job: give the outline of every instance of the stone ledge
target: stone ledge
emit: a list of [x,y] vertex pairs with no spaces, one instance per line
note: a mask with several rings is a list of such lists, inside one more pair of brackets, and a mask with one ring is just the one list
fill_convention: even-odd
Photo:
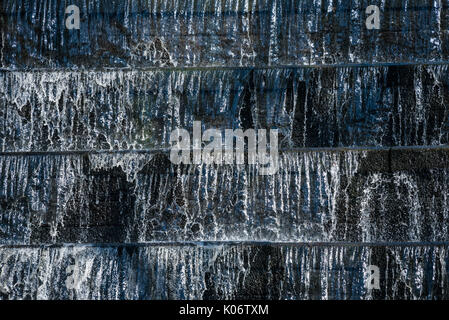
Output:
[[[372,148],[299,149],[282,152],[280,171],[272,176],[259,176],[256,169],[246,165],[236,166],[173,166],[165,154],[142,150],[126,152],[74,152],[31,154],[1,154],[0,159],[0,179],[5,187],[0,195],[0,243],[100,242],[190,240],[231,240],[358,241],[441,241],[446,239],[445,227],[449,223],[448,219],[449,165],[449,147]],[[430,159],[436,159],[433,167]]]
[[[369,246],[322,246],[267,243],[259,244],[240,244],[199,245],[181,244],[172,246],[150,245],[87,246],[0,248],[0,259],[2,266],[0,277],[0,299],[244,299],[422,299],[448,299],[447,267],[449,263],[448,244],[440,244],[391,246],[387,245]],[[370,265],[379,267],[380,290],[368,290],[365,283]]]
[[[417,145],[449,145],[449,95],[445,88],[449,88],[449,73],[447,65],[416,65],[394,66],[309,68],[198,70],[174,70],[122,71],[0,72],[0,151],[96,150],[149,149],[169,146],[169,133],[176,127],[192,132],[193,121],[202,121],[203,131],[210,128],[225,129],[278,129],[281,148],[292,147],[398,146]],[[419,88],[419,100],[414,88]]]
[[65,7],[61,5],[52,6],[50,10],[42,4],[32,5],[24,0],[5,0],[0,7],[1,43],[6,44],[0,51],[0,66],[24,68],[67,66],[77,68],[93,67],[191,65],[196,66],[213,65],[265,65],[317,63],[327,63],[388,60],[393,61],[441,60],[448,59],[447,14],[448,10],[446,6],[437,7],[422,5],[420,1],[394,2],[384,4],[381,9],[382,15],[380,30],[367,30],[365,26],[366,17],[364,13],[369,3],[345,4],[326,10],[315,10],[308,2],[263,1],[255,5],[249,1],[214,1],[206,11],[200,1],[197,6],[181,1],[166,3],[162,1],[139,2],[130,0],[119,3],[103,0],[87,5],[79,1],[71,2],[78,4],[81,12],[80,30],[65,30]]

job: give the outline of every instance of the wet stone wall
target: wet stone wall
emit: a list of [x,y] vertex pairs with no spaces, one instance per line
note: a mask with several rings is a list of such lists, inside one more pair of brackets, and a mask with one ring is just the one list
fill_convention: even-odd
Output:
[[[0,299],[430,299],[448,299],[449,165],[449,37],[449,1],[237,0],[172,1],[106,0],[5,0],[0,2]],[[201,121],[201,129],[278,129],[278,168],[272,175],[262,175],[262,164],[176,164],[170,161],[170,134],[179,127],[192,134],[195,121]],[[367,6],[378,6],[379,28],[367,28]],[[379,286],[374,288],[367,283],[374,266],[378,269]],[[79,10],[79,29],[72,9],[66,11],[71,4]]]

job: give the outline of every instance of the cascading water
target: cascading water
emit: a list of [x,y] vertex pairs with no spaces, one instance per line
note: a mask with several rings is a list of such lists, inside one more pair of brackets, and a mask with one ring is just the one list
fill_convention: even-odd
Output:
[[[64,1],[54,0],[33,1],[19,0],[4,0],[1,6],[2,11],[1,38],[2,47],[0,59],[3,67],[11,68],[48,67],[118,67],[249,66],[265,66],[382,62],[423,62],[447,60],[449,52],[446,26],[449,21],[447,1],[411,0],[379,0],[376,4],[382,12],[381,29],[373,32],[365,27],[365,9],[374,2],[366,0],[319,0],[307,1],[285,0],[210,0],[200,1],[176,0],[172,1],[156,0],[141,1],[133,0],[99,0],[95,1],[83,0]],[[72,4],[77,5],[82,13],[80,20],[80,30],[75,32],[65,29],[65,9]]]
[[[447,197],[435,196],[446,194],[449,180],[449,168],[429,169],[419,172],[404,168],[389,172],[387,155],[374,151],[285,152],[281,155],[279,172],[273,176],[261,176],[254,165],[192,165],[181,168],[169,162],[167,155],[139,152],[122,154],[113,152],[101,153],[26,155],[5,155],[0,158],[0,177],[5,186],[0,194],[2,213],[1,244],[20,244],[71,242],[115,242],[239,240],[325,241],[444,241],[449,218]],[[429,187],[434,196],[429,200]]]
[[[423,299],[448,299],[449,157],[449,95],[448,45],[445,27],[449,22],[449,1],[378,1],[383,15],[380,30],[366,31],[364,13],[369,1],[263,1],[241,0],[169,1],[150,0],[42,1],[4,0],[0,5],[0,299]],[[170,133],[178,127],[192,132],[194,121],[201,121],[203,129],[279,129],[279,170],[273,175],[261,175],[259,165],[174,164],[169,161]],[[72,3],[81,9],[81,30],[65,29],[65,8]],[[365,276],[373,264],[381,269],[381,289],[367,289]]]
[[170,132],[175,128],[180,127],[192,130],[193,121],[200,119],[205,128],[266,128],[275,127],[280,129],[280,147],[398,146],[409,145],[436,145],[447,144],[449,140],[449,114],[445,106],[449,100],[445,90],[449,85],[449,71],[447,66],[431,66],[391,67],[300,68],[240,70],[188,71],[164,71],[52,72],[0,72],[0,101],[4,107],[0,111],[0,140],[2,151],[90,150],[95,149],[135,149],[168,147]]
[[[373,247],[369,246],[331,246],[259,245],[226,244],[222,245],[186,245],[179,247],[169,245],[161,246],[77,247],[7,248],[0,251],[2,266],[0,273],[0,297],[10,299],[194,299],[199,297],[221,299],[255,299],[259,298],[280,299],[349,299],[372,298],[395,299],[399,298],[420,299],[430,299],[447,295],[448,250],[447,246],[426,247],[410,246]],[[388,269],[388,276],[385,280],[385,290],[374,293],[364,287],[364,278],[368,265],[375,263]],[[431,273],[427,272],[428,264],[435,266]]]

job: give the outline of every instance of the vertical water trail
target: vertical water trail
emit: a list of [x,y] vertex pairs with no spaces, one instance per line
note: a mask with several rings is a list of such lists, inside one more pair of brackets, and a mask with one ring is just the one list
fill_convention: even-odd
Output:
[[365,282],[369,264],[379,264],[383,269],[388,262],[388,269],[382,274],[386,289],[376,293],[387,299],[401,298],[416,299],[431,299],[436,296],[445,297],[447,293],[447,265],[448,259],[446,247],[387,247],[365,247],[273,246],[214,245],[208,246],[160,247],[96,247],[13,248],[2,248],[0,255],[0,297],[12,299],[34,298],[33,299],[194,299],[204,298],[239,299],[251,296],[276,299],[372,299],[374,293],[366,289]]

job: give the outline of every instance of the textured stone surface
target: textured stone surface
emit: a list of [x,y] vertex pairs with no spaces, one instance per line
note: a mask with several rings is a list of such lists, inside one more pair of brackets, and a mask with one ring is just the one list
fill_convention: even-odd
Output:
[[34,72],[0,72],[0,147],[2,151],[18,151],[132,149],[168,147],[170,132],[175,128],[186,128],[191,134],[193,121],[202,121],[204,130],[211,128],[229,129],[278,128],[281,148],[302,147],[439,145],[449,143],[448,70],[445,66],[402,66],[369,68],[304,68],[282,69],[176,71]]
[[[129,246],[125,245],[112,246],[19,248],[0,247],[0,298],[7,299],[308,299],[448,299],[447,277],[449,262],[447,245],[400,245],[374,246],[346,245],[330,246],[326,245],[262,244],[193,244]],[[365,284],[371,263],[380,268],[380,290],[367,290]]]
[[357,151],[343,150],[288,152],[281,154],[279,172],[272,176],[259,176],[257,166],[208,166],[204,165],[180,166],[172,165],[165,154],[137,153],[115,153],[59,155],[5,155],[0,157],[0,177],[6,187],[0,193],[1,243],[122,242],[200,240],[272,240],[297,241],[446,241],[449,216],[447,195],[449,182],[448,162],[432,162],[433,157],[440,160],[448,157],[448,149],[404,149]]
[[[0,299],[448,299],[449,169],[448,59],[449,1],[405,0],[378,1],[214,0],[195,1],[181,0],[94,0],[4,0],[0,2]],[[194,120],[202,121],[204,129],[279,128],[280,169],[274,176],[259,176],[259,166],[172,165],[161,148],[167,148],[170,132],[179,126],[191,131]],[[64,9],[71,3],[81,8],[81,30],[66,30]],[[366,30],[366,6],[376,4],[381,10],[381,30]],[[369,264],[380,268],[380,290],[367,290]]]
[[[7,68],[64,67],[90,67],[217,66],[316,64],[372,62],[403,62],[448,60],[449,48],[448,34],[449,18],[449,6],[447,0],[438,2],[423,0],[355,1],[237,0],[177,1],[99,0],[94,1],[78,0],[71,1],[47,0],[43,1],[3,0],[0,7],[0,66]],[[81,30],[69,30],[65,28],[65,8],[72,4],[77,4],[81,12]],[[364,11],[371,4],[379,5],[381,12],[381,30],[367,30],[365,24],[367,16]]]

